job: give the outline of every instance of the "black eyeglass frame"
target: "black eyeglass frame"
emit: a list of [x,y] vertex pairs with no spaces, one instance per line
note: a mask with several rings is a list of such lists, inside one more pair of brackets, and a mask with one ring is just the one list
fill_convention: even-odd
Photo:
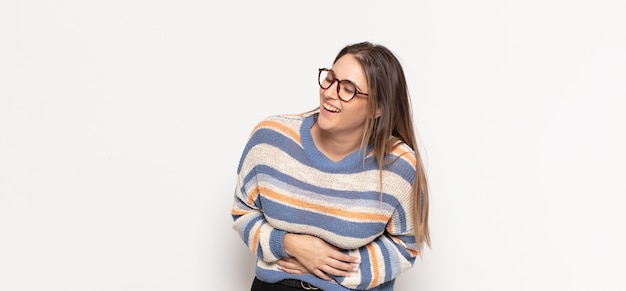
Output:
[[[349,102],[350,101],[358,94],[368,96],[368,93],[366,93],[362,92],[357,89],[358,87],[355,83],[349,80],[340,80],[335,77],[334,73],[331,69],[325,68],[319,68],[318,79],[318,83],[321,89],[327,89],[331,87],[336,81],[337,83],[337,95],[339,99],[345,102]],[[341,82],[349,82],[353,87],[354,85],[355,90],[354,94],[347,100],[344,99],[340,97],[340,92]],[[328,72],[333,74],[333,81],[326,87],[325,88],[322,84],[321,76],[322,72]]]

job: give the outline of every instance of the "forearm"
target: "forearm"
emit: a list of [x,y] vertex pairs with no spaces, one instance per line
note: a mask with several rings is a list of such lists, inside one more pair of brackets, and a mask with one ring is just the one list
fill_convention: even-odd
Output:
[[[284,252],[283,239],[286,232],[277,229],[271,226],[263,217],[262,213],[258,211],[254,211],[243,215],[237,215],[233,214],[234,221],[232,227],[238,233],[240,237],[248,247],[252,253],[262,260],[269,262],[273,262],[281,258],[289,256]],[[233,208],[233,213],[236,213],[240,211]]]
[[284,252],[283,238],[286,232],[275,228],[266,220],[262,210],[257,188],[254,179],[247,179],[240,173],[238,180],[233,204],[231,212],[234,221],[232,225],[233,228],[248,247],[252,253],[262,260],[269,262],[273,262],[288,255]]
[[412,236],[392,236],[387,234],[381,236],[372,242],[362,247],[352,250],[345,250],[344,252],[353,256],[359,257],[361,261],[358,272],[352,274],[348,277],[341,277],[335,278],[338,282],[347,287],[353,289],[369,289],[394,279],[403,272],[411,268],[417,255],[415,248],[414,239]]
[[292,234],[287,233],[284,237],[284,246],[285,252],[291,257],[296,259],[298,263],[297,273],[311,273],[322,279],[329,281],[335,280],[330,276],[338,276],[340,277],[349,276],[351,272],[356,271],[359,262],[358,258],[344,254],[341,250],[333,246],[321,239],[310,235]]
[[416,254],[412,244],[415,239],[411,236],[397,236],[383,235],[374,241],[360,248],[351,250],[341,250],[328,244],[321,239],[306,235],[286,234],[283,239],[286,252],[290,255],[290,259],[284,259],[278,262],[285,272],[296,274],[311,273],[322,279],[337,282],[348,288],[362,290],[369,289],[394,279],[401,273],[412,267]]

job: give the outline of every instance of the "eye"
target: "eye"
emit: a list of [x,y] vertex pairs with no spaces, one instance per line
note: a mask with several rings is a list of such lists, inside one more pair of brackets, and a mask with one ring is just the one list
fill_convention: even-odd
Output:
[[353,95],[356,91],[355,87],[350,83],[346,82],[342,82],[341,85],[342,91],[344,91],[346,93]]

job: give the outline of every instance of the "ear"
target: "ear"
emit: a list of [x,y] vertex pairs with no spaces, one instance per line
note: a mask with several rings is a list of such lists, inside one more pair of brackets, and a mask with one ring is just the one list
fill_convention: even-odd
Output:
[[379,118],[382,114],[382,109],[381,111],[380,105],[379,105],[376,110],[375,114],[375,118]]

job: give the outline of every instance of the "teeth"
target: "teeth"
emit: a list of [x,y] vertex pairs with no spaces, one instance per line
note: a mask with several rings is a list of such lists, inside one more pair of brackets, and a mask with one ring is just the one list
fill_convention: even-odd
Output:
[[324,104],[324,108],[329,111],[337,113],[341,112],[341,110],[333,106],[326,104]]

